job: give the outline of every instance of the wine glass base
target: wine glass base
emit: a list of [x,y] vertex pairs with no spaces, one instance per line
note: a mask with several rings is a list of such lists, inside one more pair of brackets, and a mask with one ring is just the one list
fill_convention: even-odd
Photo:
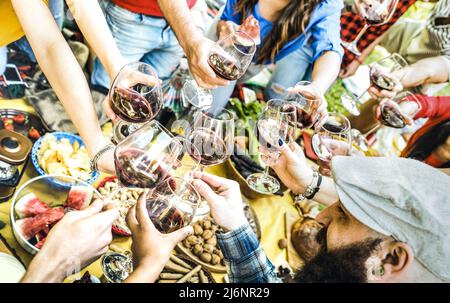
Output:
[[341,103],[346,110],[351,114],[355,116],[359,116],[360,115],[360,111],[357,103],[352,96],[348,95],[347,93],[343,93],[341,97]]
[[250,188],[258,193],[268,195],[273,194],[278,191],[279,191],[280,187],[280,185],[279,181],[275,178],[269,175],[267,175],[263,173],[256,173],[247,177],[247,183]]
[[342,46],[355,55],[359,57],[360,56],[362,55],[357,46],[355,43],[347,42],[342,42]]

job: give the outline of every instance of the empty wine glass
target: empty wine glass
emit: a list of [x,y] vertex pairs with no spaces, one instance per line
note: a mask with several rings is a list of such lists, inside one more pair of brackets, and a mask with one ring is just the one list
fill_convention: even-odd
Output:
[[344,47],[357,56],[361,56],[361,52],[359,50],[357,45],[359,41],[364,34],[370,26],[379,26],[389,22],[395,12],[399,0],[355,0],[354,4],[358,12],[359,16],[363,18],[365,23],[363,28],[358,34],[356,38],[351,42],[347,42],[343,41],[342,44]]
[[352,138],[350,122],[344,115],[337,113],[329,113],[325,120],[316,127],[315,132],[312,138],[312,147],[319,159],[318,161],[320,174],[327,176],[331,176],[331,161],[334,156],[341,155],[349,155],[352,149]]
[[262,159],[266,165],[263,173],[257,173],[249,175],[246,180],[250,188],[259,193],[264,194],[272,194],[276,192],[280,189],[280,184],[278,180],[269,174],[269,167],[277,162],[280,156],[279,145],[279,140],[283,140],[284,142],[288,142],[295,132],[295,127],[297,110],[295,105],[291,102],[278,99],[271,99],[268,103],[258,119],[257,126],[255,130],[256,136],[260,144],[260,150]]
[[300,81],[294,86],[300,90],[293,92],[295,91],[288,92],[286,96],[286,100],[291,102],[295,102],[297,110],[296,118],[297,120],[297,126],[301,129],[310,128],[317,120],[319,116],[318,111],[322,103],[321,94],[319,90],[314,84],[309,81]]
[[209,89],[205,89],[198,86],[197,82],[193,79],[189,79],[185,81],[185,82],[181,91],[182,100],[185,107],[189,104],[198,109],[207,106],[211,106],[213,99],[212,93]]
[[243,76],[251,63],[256,50],[256,45],[253,39],[249,35],[242,31],[237,31],[216,42],[210,51],[208,62],[211,67],[217,75],[226,80],[236,80]]
[[[234,143],[235,121],[235,117],[233,113],[225,109],[215,109],[212,107],[205,107],[198,110],[194,115],[194,120],[191,132],[187,137],[188,150],[193,158],[198,158],[202,172],[208,166],[220,164],[226,161],[233,151]],[[194,147],[198,152],[198,154],[194,153]]]
[[404,58],[398,54],[394,53],[378,61],[371,64],[369,73],[371,85],[359,97],[355,97],[347,94],[348,93],[343,93],[341,97],[341,102],[345,109],[352,114],[356,116],[360,114],[359,107],[362,98],[367,91],[372,85],[376,86],[381,89],[390,91],[394,90],[396,83],[402,79],[394,79],[391,74],[407,66],[408,64]]
[[385,100],[381,102],[377,111],[377,119],[384,125],[395,128],[402,128],[409,124],[412,124],[413,120],[415,116],[421,109],[420,103],[414,94],[410,92],[404,92],[391,99]]
[[114,152],[115,158],[115,166],[118,179],[121,185],[125,187],[138,188],[147,188],[152,189],[169,176],[172,169],[178,165],[183,154],[183,146],[179,139],[174,137],[157,121],[152,121],[145,124],[139,129],[126,138],[118,144]]
[[119,142],[137,129],[144,123],[154,119],[161,109],[163,104],[162,90],[161,85],[156,72],[150,65],[140,62],[136,62],[127,64],[121,69],[111,85],[109,96],[110,107],[121,120],[115,123],[113,136],[116,142]]
[[192,184],[184,179],[171,176],[153,190],[149,192],[146,198],[146,203],[148,214],[154,225],[161,233],[170,233],[191,224],[196,214],[200,199],[200,196]]

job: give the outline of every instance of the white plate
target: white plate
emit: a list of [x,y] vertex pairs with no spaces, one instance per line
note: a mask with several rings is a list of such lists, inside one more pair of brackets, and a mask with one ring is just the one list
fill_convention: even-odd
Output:
[[0,283],[16,283],[20,281],[24,274],[25,274],[26,270],[22,264],[18,260],[12,256],[4,253],[0,253]]

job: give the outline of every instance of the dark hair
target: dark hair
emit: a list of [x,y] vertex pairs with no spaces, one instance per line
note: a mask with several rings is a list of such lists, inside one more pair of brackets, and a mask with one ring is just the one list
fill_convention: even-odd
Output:
[[[257,54],[257,63],[263,63],[266,61],[274,61],[276,54],[283,48],[285,44],[301,35],[305,30],[307,24],[314,9],[322,0],[293,0],[288,3],[286,7],[281,10],[277,19],[273,24],[270,32],[263,41],[260,49]],[[251,14],[258,1],[259,0],[244,0],[238,1],[234,7],[235,13],[236,14],[241,12],[243,20]]]
[[[428,131],[420,137],[414,143],[410,148],[406,156],[420,161],[424,161],[434,151],[441,145],[445,143],[447,139],[450,135],[450,118],[449,118],[434,126]],[[442,167],[450,167],[450,161],[449,161]]]

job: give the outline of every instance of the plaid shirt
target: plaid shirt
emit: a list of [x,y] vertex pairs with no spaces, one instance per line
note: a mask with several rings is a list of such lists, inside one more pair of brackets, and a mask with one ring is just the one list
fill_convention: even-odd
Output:
[[270,283],[281,282],[281,279],[278,278],[275,272],[275,268],[266,256],[261,247],[255,235],[250,226],[247,224],[235,230],[225,233],[218,233],[216,234],[219,245],[229,268],[228,274],[231,283]]
[[[399,19],[416,0],[399,0],[396,11],[389,22],[383,25],[369,27],[368,29],[358,42],[358,47],[360,51],[365,49],[375,40],[385,32]],[[353,41],[364,26],[364,20],[359,15],[349,11],[341,13],[341,35],[342,41]],[[344,68],[354,60],[356,56],[345,49],[345,52],[341,68]]]

